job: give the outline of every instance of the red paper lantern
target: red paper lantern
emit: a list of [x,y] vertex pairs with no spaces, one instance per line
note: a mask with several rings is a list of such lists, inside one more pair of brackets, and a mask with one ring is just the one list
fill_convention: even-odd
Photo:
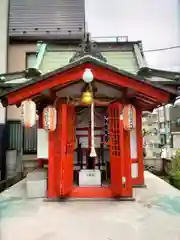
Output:
[[128,104],[124,106],[123,111],[123,124],[124,128],[126,131],[130,131],[135,128],[136,128],[136,110],[133,105],[129,104]]
[[33,127],[36,123],[36,106],[35,102],[34,102],[30,99],[23,101],[21,105],[21,114],[22,122],[25,127],[25,128],[29,128]]
[[43,114],[43,128],[49,131],[54,131],[56,129],[57,119],[57,114],[56,109],[52,106],[51,105],[47,106],[45,109],[44,107]]

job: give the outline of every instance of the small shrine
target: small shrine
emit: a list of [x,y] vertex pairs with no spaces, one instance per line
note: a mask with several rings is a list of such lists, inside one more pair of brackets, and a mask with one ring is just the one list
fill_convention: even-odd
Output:
[[48,168],[47,198],[51,199],[56,198],[72,197],[77,198],[106,198],[133,199],[133,186],[144,186],[143,144],[142,137],[142,112],[146,110],[151,110],[158,106],[175,100],[176,96],[176,91],[167,88],[159,84],[152,83],[141,76],[137,74],[133,74],[117,68],[107,63],[106,59],[94,44],[88,38],[82,45],[81,50],[75,53],[67,65],[56,70],[42,75],[4,93],[0,96],[3,106],[16,105],[22,108],[22,120],[24,125],[29,128],[35,124],[37,114],[39,118],[38,135],[38,158],[40,163],[47,162]]

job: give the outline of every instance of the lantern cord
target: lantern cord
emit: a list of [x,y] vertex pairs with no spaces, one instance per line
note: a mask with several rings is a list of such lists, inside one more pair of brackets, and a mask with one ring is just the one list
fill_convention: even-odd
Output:
[[91,148],[90,157],[96,157],[97,155],[95,149],[94,134],[94,102],[92,102],[91,107]]
[[93,94],[93,88],[91,83],[89,83],[89,89]]

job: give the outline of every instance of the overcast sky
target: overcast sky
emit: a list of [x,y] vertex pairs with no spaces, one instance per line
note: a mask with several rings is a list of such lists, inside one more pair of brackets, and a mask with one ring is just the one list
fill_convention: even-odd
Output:
[[[130,40],[142,40],[144,50],[149,49],[153,49],[167,47],[176,45],[180,45],[180,40],[178,28],[178,0],[86,0],[86,17],[88,25],[88,31],[91,32],[93,37],[102,36],[128,36]],[[176,69],[180,70],[180,49],[159,52],[147,53],[146,57],[150,66],[153,67],[176,70]]]

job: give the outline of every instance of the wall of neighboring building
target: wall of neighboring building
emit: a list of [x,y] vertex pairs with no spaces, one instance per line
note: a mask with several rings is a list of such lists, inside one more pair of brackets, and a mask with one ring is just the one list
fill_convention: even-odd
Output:
[[[1,0],[0,13],[0,74],[6,73],[7,69],[7,54],[8,36],[8,31],[7,33],[8,27],[8,19],[9,1],[7,0]],[[6,151],[5,153],[6,145],[6,135],[7,137],[6,130],[6,109],[4,109],[0,102],[0,180],[4,180],[6,177]]]
[[175,106],[171,108],[170,117],[170,128],[172,136],[172,147],[175,149],[180,149],[180,106]]
[[179,134],[180,132],[180,106],[175,106],[171,108],[170,117],[171,124],[170,126],[171,132]]
[[1,0],[0,15],[0,74],[4,73],[6,72],[7,62],[7,53],[8,35],[7,31],[8,27],[8,9],[9,3],[8,5],[8,0]]
[[26,39],[26,40],[31,38],[36,39],[80,39],[84,36],[85,20],[85,0],[45,0],[32,1],[26,0],[14,0],[10,2],[10,7],[9,30],[9,35],[11,38]]
[[[9,5],[9,20],[6,27],[4,21],[0,21],[0,34],[2,33],[1,26],[9,30],[9,35],[11,44],[8,47],[8,62],[7,71],[12,72],[21,71],[26,69],[26,67],[33,67],[34,55],[27,59],[27,53],[36,53],[36,41],[49,39],[54,40],[64,39],[68,40],[75,39],[80,41],[84,37],[85,14],[85,7],[84,0],[78,0],[74,1],[70,0],[40,0],[31,4],[29,0],[12,0]],[[23,128],[20,123],[20,109],[15,106],[8,106],[7,111],[7,116],[9,132],[9,148],[15,148],[19,151],[23,146],[23,150],[28,150],[31,155],[34,151],[36,146],[36,126],[31,130]],[[29,168],[31,164],[34,169],[34,161],[36,158],[36,154],[32,157],[28,155],[28,157],[22,156],[25,161]],[[5,11],[2,7],[5,2],[8,6],[8,0],[1,0],[0,16],[4,15]],[[0,43],[0,49],[5,49]],[[28,43],[30,39],[33,43]],[[49,23],[49,18],[52,21]],[[1,65],[0,67],[0,74],[1,72]],[[0,57],[2,52],[0,51]],[[0,42],[1,43],[1,37]]]
[[[28,129],[26,130],[22,127],[21,122],[21,108],[18,108],[14,105],[12,105],[7,107],[7,118],[8,128],[10,129],[9,134],[9,141],[8,148],[11,149],[16,149],[18,153],[19,154],[22,150],[22,154],[24,154],[24,152],[28,150],[30,153],[34,154],[35,151],[36,153],[36,142],[35,138],[36,134],[36,126],[32,129]],[[34,57],[36,52],[36,46],[37,46],[36,42],[32,43],[13,43],[9,44],[8,49],[8,72],[11,72],[22,71],[30,67],[34,67],[36,60]],[[29,161],[33,164],[33,168],[34,168],[34,164],[31,158],[31,156],[24,160],[29,160],[25,162],[29,164]],[[33,160],[36,159],[36,154],[35,156],[33,155]],[[23,157],[22,155],[22,161],[23,159],[24,161]]]
[[10,105],[12,106],[8,106],[7,109],[7,120],[12,121],[19,121],[20,119],[21,109],[16,107],[15,105]]
[[[9,44],[8,51],[8,72],[11,72],[22,71],[26,69],[26,67],[33,67],[31,66],[26,66],[27,64],[27,58],[28,54],[35,53],[36,51],[36,43],[31,43],[19,44],[15,43],[13,44]],[[8,106],[7,113],[7,120],[14,120],[12,121],[20,120],[20,108],[18,108],[15,106]]]
[[[9,3],[8,5],[8,0],[1,0],[0,15],[0,74],[6,73],[7,69],[7,55],[8,37],[8,31],[7,33],[8,25],[8,9]],[[5,122],[5,110],[0,103],[0,124],[4,124]]]
[[36,43],[17,44],[17,43],[15,44],[10,44],[8,48],[8,72],[12,72],[25,70],[26,68],[26,57],[28,53],[35,53],[36,51]]

